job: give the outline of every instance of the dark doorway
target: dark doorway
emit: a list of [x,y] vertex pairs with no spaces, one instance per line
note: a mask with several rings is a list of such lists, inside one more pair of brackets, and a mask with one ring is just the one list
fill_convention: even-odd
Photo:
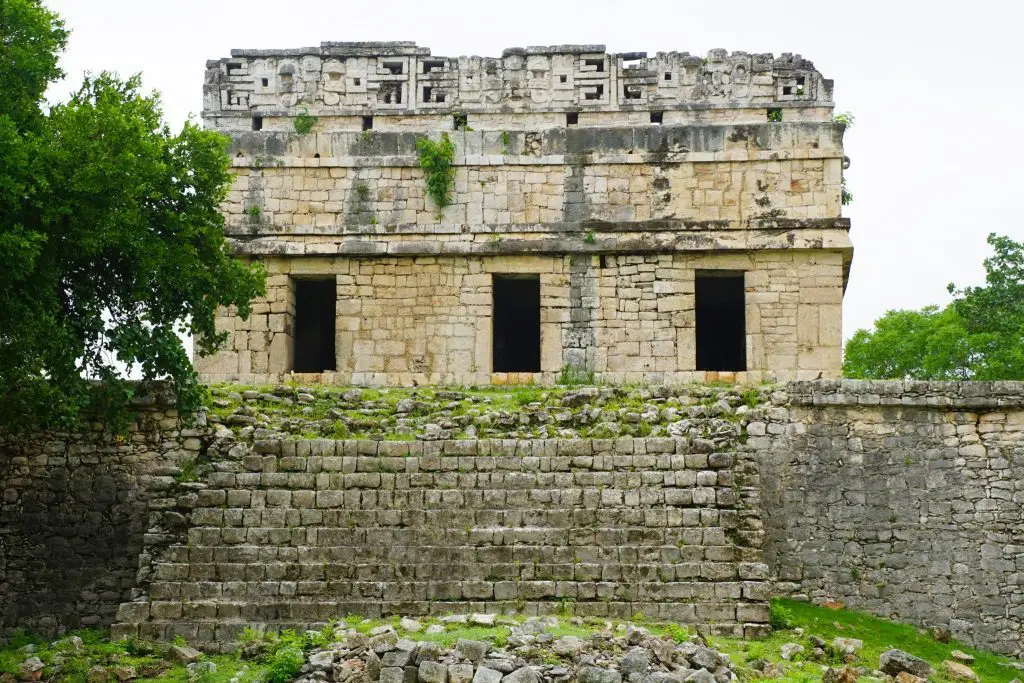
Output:
[[742,271],[697,271],[695,284],[696,340],[696,369],[707,371],[746,371],[746,354],[744,278]]
[[295,320],[294,359],[293,368],[295,372],[317,373],[336,370],[335,348],[336,283],[333,279],[295,280]]
[[540,285],[539,276],[493,275],[493,372],[540,372]]

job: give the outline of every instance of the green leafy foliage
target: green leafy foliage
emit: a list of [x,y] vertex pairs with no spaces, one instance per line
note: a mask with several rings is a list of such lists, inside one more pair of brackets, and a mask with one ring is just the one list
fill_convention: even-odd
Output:
[[451,204],[451,194],[454,189],[455,172],[453,166],[455,148],[447,133],[442,133],[440,139],[436,141],[426,137],[419,138],[416,143],[420,167],[424,170],[426,176],[427,192],[433,201],[438,210],[442,210]]
[[[850,128],[854,125],[855,117],[849,112],[844,112],[833,115],[833,122],[843,125],[846,129]],[[849,190],[847,186],[847,181],[844,173],[841,182],[841,204],[845,206],[853,202],[853,194]]]
[[133,390],[123,368],[136,367],[145,383],[167,379],[185,412],[200,406],[203,395],[180,335],[192,334],[198,354],[211,354],[227,337],[214,326],[217,307],[236,305],[242,317],[249,315],[251,299],[265,291],[262,269],[234,260],[225,241],[220,207],[230,181],[227,138],[189,122],[176,134],[163,122],[158,95],[143,93],[138,75],[124,80],[106,72],[88,78],[68,102],[46,107],[41,99],[48,84],[61,75],[56,63],[68,36],[61,20],[35,0],[8,0],[0,5],[0,186],[0,321],[0,423],[10,426],[71,424],[85,411],[97,414],[115,428],[124,424]]
[[783,113],[782,109],[775,108],[773,109],[768,109],[767,114],[767,118],[769,122],[783,122]]
[[955,298],[947,307],[927,306],[919,310],[892,310],[877,320],[872,330],[858,330],[846,344],[844,356],[844,373],[847,377],[873,379],[976,380],[1024,379],[1024,244],[991,233],[987,241],[996,253],[984,261],[986,284],[981,287],[948,288]]
[[295,131],[300,134],[308,134],[313,128],[318,121],[318,117],[309,114],[305,108],[301,108],[294,119],[293,126]]
[[876,321],[873,330],[859,329],[846,343],[844,358],[844,375],[851,378],[870,379],[897,379],[958,380],[969,379],[972,353],[967,333],[954,307],[927,306],[920,310],[891,310]]
[[363,181],[357,181],[354,186],[357,198],[359,202],[368,202],[371,196],[371,191],[369,185]]
[[324,626],[320,631],[300,634],[292,630],[262,633],[250,628],[245,629],[239,638],[243,646],[242,656],[262,663],[267,668],[263,678],[264,683],[287,683],[295,678],[304,664],[306,652],[315,647],[324,647],[334,640],[333,636],[335,627],[334,623]]
[[[40,0],[4,0],[0,5],[0,61],[0,132],[0,149],[11,142],[8,136],[19,131],[38,130],[41,122],[38,104],[42,99],[48,84],[65,75],[58,65],[59,54],[64,51],[69,34],[59,16],[43,7]],[[0,163],[0,179],[4,179],[9,169]],[[0,180],[0,191],[15,189]]]
[[776,602],[771,605],[770,612],[770,624],[772,628],[777,630],[793,628],[793,616],[792,611],[781,603]]
[[295,678],[304,664],[303,650],[295,645],[285,645],[274,650],[272,655],[267,662],[268,667],[265,679],[266,683],[287,683]]
[[841,124],[848,128],[852,127],[855,121],[855,117],[849,112],[843,112],[833,115],[833,121],[837,123]]

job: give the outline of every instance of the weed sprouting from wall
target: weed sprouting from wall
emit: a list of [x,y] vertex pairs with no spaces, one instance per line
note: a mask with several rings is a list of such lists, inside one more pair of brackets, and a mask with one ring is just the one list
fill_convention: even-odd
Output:
[[295,118],[293,125],[296,132],[300,134],[308,134],[318,121],[318,117],[309,114],[306,109],[301,109]]
[[451,195],[454,189],[454,178],[455,174],[453,166],[455,147],[446,133],[442,133],[440,139],[436,141],[426,137],[419,138],[416,143],[420,167],[424,170],[426,178],[427,192],[440,212],[452,203]]

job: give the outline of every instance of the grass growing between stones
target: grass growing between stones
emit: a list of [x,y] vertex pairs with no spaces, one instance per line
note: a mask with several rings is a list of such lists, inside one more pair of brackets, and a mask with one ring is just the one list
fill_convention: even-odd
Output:
[[708,429],[734,428],[756,416],[772,398],[773,386],[741,387],[730,385],[656,386],[566,386],[365,388],[288,385],[269,386],[211,385],[207,407],[210,421],[225,426],[244,438],[252,438],[258,430],[264,439],[273,434],[298,438],[397,440],[465,438],[594,438],[678,436],[693,421],[717,420],[719,425],[703,424]]
[[[204,656],[200,662],[213,662],[216,671],[206,671],[204,665],[195,665],[190,673],[182,663],[170,661],[167,646],[131,641],[110,642],[103,630],[77,631],[81,643],[76,645],[71,635],[54,642],[19,634],[0,650],[0,683],[24,680],[22,667],[31,657],[38,657],[45,667],[37,680],[82,683],[110,683],[132,681],[151,683],[285,683],[298,673],[298,667],[274,664],[290,648],[302,653],[326,646],[334,639],[335,628],[349,628],[367,636],[384,625],[393,627],[401,637],[452,648],[460,639],[486,641],[501,649],[507,646],[511,626],[521,622],[524,618],[497,616],[494,626],[442,618],[420,618],[418,631],[405,631],[397,618],[365,619],[351,616],[326,626],[318,632],[263,634],[251,630],[243,634],[243,648],[232,655]],[[863,682],[887,680],[874,674],[882,651],[899,649],[930,662],[935,672],[928,680],[934,683],[955,683],[943,668],[943,661],[951,659],[954,649],[975,656],[971,667],[982,682],[1005,683],[1021,676],[1011,659],[951,642],[940,642],[921,629],[842,609],[831,609],[785,599],[774,599],[772,606],[773,621],[780,625],[767,639],[749,640],[708,636],[707,645],[729,656],[741,681],[818,682],[827,668],[839,669],[846,665],[859,673],[857,680]],[[571,635],[585,640],[602,631],[622,635],[628,622],[681,643],[694,636],[696,628],[670,624],[649,623],[638,613],[631,622],[593,618],[580,619],[566,615],[573,610],[570,603],[556,625],[544,631],[552,640]],[[573,666],[572,658],[555,654],[548,646],[536,645],[516,652],[521,658],[540,663]],[[835,638],[859,639],[864,646],[847,661],[831,645]],[[793,643],[803,646],[804,651],[785,661],[780,654],[784,645]],[[774,678],[764,676],[764,661],[779,667]],[[815,637],[826,643],[816,655]]]
[[[830,643],[836,638],[851,638],[863,641],[863,647],[858,654],[858,664],[876,669],[882,651],[899,649],[928,661],[936,672],[928,680],[945,683],[957,680],[947,676],[942,662],[953,659],[952,650],[959,650],[975,657],[971,667],[982,681],[1005,682],[1021,677],[1022,672],[1006,665],[1013,660],[952,641],[940,642],[928,633],[910,625],[896,623],[851,610],[826,608],[799,601],[775,599],[772,606],[773,618],[783,620],[789,628],[777,630],[767,639],[753,642],[720,638],[709,638],[712,645],[731,655],[735,663],[742,666],[759,658],[774,662],[782,662],[779,652],[782,645],[796,642],[806,649],[786,665],[795,677],[775,680],[821,681],[820,664],[809,661],[807,656],[814,649],[810,639],[814,635]],[[829,662],[834,666],[842,666],[842,659],[833,657]],[[798,635],[797,629],[803,629],[803,635]]]
[[[217,655],[203,658],[203,662],[213,662],[215,671],[202,670],[197,674],[190,675],[184,663],[170,660],[167,646],[132,640],[111,642],[105,630],[86,628],[55,641],[49,641],[30,634],[16,634],[0,650],[0,682],[7,683],[24,680],[57,681],[76,683],[111,683],[125,681],[136,681],[143,683],[255,683],[264,679],[265,667],[249,662],[244,662],[234,655]],[[30,674],[32,658],[37,658],[44,668]]]

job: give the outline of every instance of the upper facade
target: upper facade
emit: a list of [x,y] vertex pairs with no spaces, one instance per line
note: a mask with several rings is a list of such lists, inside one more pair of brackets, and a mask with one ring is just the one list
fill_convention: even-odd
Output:
[[[651,58],[644,52],[608,54],[603,45],[563,45],[505,49],[501,57],[438,57],[410,42],[324,42],[320,47],[283,50],[233,50],[231,58],[209,61],[204,89],[204,118],[230,127],[255,114],[276,117],[294,115],[299,108],[331,117],[350,115],[450,115],[454,112],[507,116],[524,113],[686,111],[692,112],[776,105],[791,109],[795,120],[817,120],[832,107],[832,83],[815,70],[813,64],[797,55],[752,54],[713,49],[704,58],[684,52],[659,53]],[[678,116],[665,123],[701,120],[699,116]],[[617,121],[643,123],[639,117],[626,117]],[[561,124],[557,116],[546,119],[552,127]],[[727,116],[715,118],[721,121],[734,120]]]
[[[599,45],[510,48],[499,57],[437,57],[412,43],[330,43],[293,50],[235,50],[231,57],[207,62],[203,116],[206,127],[229,133],[236,180],[224,206],[229,238],[240,257],[263,260],[269,270],[268,293],[247,322],[224,310],[220,323],[232,335],[227,349],[196,364],[207,381],[274,382],[299,374],[306,380],[381,384],[549,381],[569,373],[615,381],[775,380],[839,376],[841,305],[852,249],[841,207],[844,125],[833,121],[832,84],[801,56],[712,51],[704,58],[682,53],[608,53]],[[439,208],[429,196],[416,142],[446,135],[454,146],[451,204]]]

